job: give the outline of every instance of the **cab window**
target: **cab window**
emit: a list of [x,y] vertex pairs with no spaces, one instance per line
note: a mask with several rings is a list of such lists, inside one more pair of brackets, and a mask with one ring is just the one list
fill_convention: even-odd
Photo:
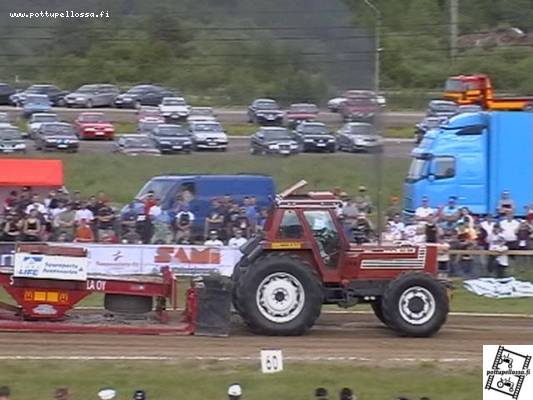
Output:
[[455,176],[455,157],[437,157],[433,159],[432,172],[436,179],[441,179],[450,178]]
[[284,214],[281,221],[279,228],[278,237],[281,239],[294,239],[301,238],[303,234],[303,229],[300,221],[295,211],[291,210],[287,210]]

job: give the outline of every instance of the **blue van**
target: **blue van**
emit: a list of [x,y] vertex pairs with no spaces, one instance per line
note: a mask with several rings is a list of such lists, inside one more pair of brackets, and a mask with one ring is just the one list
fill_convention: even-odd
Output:
[[28,117],[35,113],[46,113],[51,111],[52,107],[51,103],[47,95],[39,94],[28,94],[24,101],[23,108],[22,112],[23,112],[24,117]]
[[228,195],[241,205],[245,196],[255,196],[259,208],[270,207],[274,200],[276,192],[273,178],[269,176],[240,174],[237,175],[173,175],[159,176],[151,178],[136,195],[136,199],[144,198],[148,192],[153,191],[156,198],[160,199],[160,203],[163,210],[172,210],[176,208],[178,194],[188,193],[191,198],[189,202],[190,211],[195,215],[194,226],[203,229],[205,219],[210,211],[211,202],[213,198],[218,198]]

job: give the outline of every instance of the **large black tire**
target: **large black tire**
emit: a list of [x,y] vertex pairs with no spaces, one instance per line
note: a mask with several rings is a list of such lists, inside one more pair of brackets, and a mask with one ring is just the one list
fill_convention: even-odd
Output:
[[384,317],[383,312],[381,300],[381,298],[378,298],[378,299],[370,303],[375,315],[383,324],[387,325],[387,323]]
[[106,294],[104,300],[104,309],[117,313],[126,314],[144,314],[152,311],[153,305],[153,301],[152,297],[144,296],[125,295],[117,294]]
[[436,333],[441,327],[445,323],[449,309],[449,304],[446,289],[441,283],[428,274],[413,272],[408,272],[402,274],[390,283],[383,295],[381,304],[385,323],[401,335],[417,337],[429,337]]
[[[302,258],[291,254],[280,252],[271,252],[260,257],[244,271],[240,271],[239,282],[236,286],[235,294],[236,308],[245,322],[252,331],[259,334],[293,336],[302,335],[312,327],[320,314],[323,298],[323,289],[320,281],[312,266]],[[272,296],[261,296],[266,291],[270,291]]]

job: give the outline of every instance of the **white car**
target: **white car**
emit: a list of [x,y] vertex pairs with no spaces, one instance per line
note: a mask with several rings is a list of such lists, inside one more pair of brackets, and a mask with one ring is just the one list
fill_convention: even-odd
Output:
[[336,97],[329,100],[327,105],[329,110],[332,112],[339,112],[340,108],[342,105],[347,99],[346,97]]
[[194,150],[204,149],[202,150],[215,149],[222,151],[226,151],[228,143],[228,138],[221,124],[216,121],[197,121],[189,124],[189,131],[191,132],[193,139],[193,144]]
[[160,112],[165,119],[172,119],[176,120],[183,119],[188,117],[190,113],[190,108],[183,97],[164,97],[159,107]]
[[31,116],[28,122],[28,132],[31,138],[34,136],[42,124],[42,123],[55,122],[60,122],[57,114],[49,113],[36,113]]

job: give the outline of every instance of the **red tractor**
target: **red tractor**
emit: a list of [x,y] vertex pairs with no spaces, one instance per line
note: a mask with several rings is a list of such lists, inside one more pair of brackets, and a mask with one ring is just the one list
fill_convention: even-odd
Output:
[[257,333],[271,335],[302,335],[311,328],[319,316],[323,304],[336,304],[345,308],[361,303],[370,303],[377,317],[386,325],[401,335],[423,337],[434,335],[446,321],[449,307],[446,285],[437,279],[437,248],[433,245],[416,246],[406,245],[355,245],[350,243],[337,216],[340,200],[329,192],[312,192],[305,195],[294,195],[295,191],[305,185],[304,180],[279,195],[266,223],[264,235],[253,239],[242,247],[243,257],[234,270],[234,306],[250,329]]

